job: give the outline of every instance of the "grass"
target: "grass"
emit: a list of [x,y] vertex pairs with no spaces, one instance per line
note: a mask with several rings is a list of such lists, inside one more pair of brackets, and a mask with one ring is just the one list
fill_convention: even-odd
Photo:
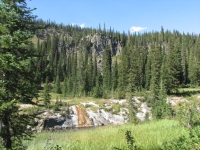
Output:
[[180,88],[178,89],[178,93],[173,94],[171,95],[178,96],[187,97],[185,98],[189,97],[199,94],[200,94],[200,87],[195,87],[197,88]]
[[[125,137],[125,133],[128,129],[132,134],[135,140],[137,145],[143,150],[156,150],[160,148],[163,142],[171,141],[183,135],[188,135],[189,133],[187,129],[179,125],[178,121],[170,120],[162,120],[158,121],[154,121],[137,125],[130,124],[119,126],[108,126],[89,129],[65,131],[59,132],[45,132],[34,135],[37,136],[31,141],[24,141],[24,143],[27,147],[28,150],[38,150],[51,149],[51,147],[55,147],[57,145],[61,146],[63,150],[67,149],[72,150],[100,150],[104,149],[109,150],[113,149],[115,147],[122,149],[128,149],[127,142]],[[70,96],[66,97],[63,97],[59,94],[51,93],[52,97],[52,103],[57,97],[63,101],[61,102],[66,102],[70,105],[81,105],[80,102],[93,102],[97,104],[101,107],[103,107],[103,104],[109,100],[105,99],[99,99],[91,97],[74,97]],[[200,94],[200,88],[180,88],[178,94],[174,95],[169,95],[169,97],[173,96],[177,96],[185,98],[188,100],[200,100],[196,97]],[[117,104],[112,106],[116,112],[116,114],[119,110],[120,106]],[[87,109],[88,108],[94,109],[91,105],[86,105]],[[143,96],[144,92],[141,93],[137,95]]]
[[[51,103],[55,103],[55,102],[58,97],[59,101],[61,99],[62,102],[67,102],[70,106],[73,105],[80,105],[78,106],[82,107],[81,102],[86,102],[84,103],[93,102],[96,104],[100,106],[98,107],[103,107],[103,104],[107,101],[108,101],[107,99],[103,99],[91,97],[72,97],[70,96],[66,97],[62,97],[62,95],[60,94],[51,93]],[[92,106],[88,104],[87,106],[88,108],[92,108]]]
[[24,141],[24,143],[27,147],[27,150],[44,150],[47,146],[49,150],[50,147],[58,145],[62,147],[63,150],[95,150],[100,150],[104,149],[109,150],[113,149],[113,147],[124,149],[128,149],[126,144],[125,133],[128,130],[130,130],[138,146],[145,150],[154,150],[159,149],[163,142],[172,140],[177,138],[184,134],[188,134],[187,130],[179,125],[177,121],[171,120],[162,120],[158,121],[154,121],[147,123],[136,125],[131,124],[119,126],[108,126],[89,129],[85,129],[76,131],[70,130],[72,131],[54,132],[45,132],[34,135],[37,136],[31,141]]
[[199,98],[200,94],[200,87],[195,87],[197,88],[179,88],[178,93],[170,95],[169,96],[169,97],[176,96],[184,98],[189,101],[193,101],[197,102],[198,105],[200,105],[200,96]]

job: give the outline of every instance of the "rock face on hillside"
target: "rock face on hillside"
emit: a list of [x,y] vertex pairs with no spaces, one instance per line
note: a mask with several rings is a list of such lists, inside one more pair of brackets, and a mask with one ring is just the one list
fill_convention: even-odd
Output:
[[[76,44],[73,42],[71,41],[75,41],[76,37],[73,36],[70,32],[66,32],[61,29],[57,29],[49,28],[48,29],[44,29],[37,33],[36,36],[41,40],[46,40],[48,35],[52,36],[57,35],[60,37],[63,36],[63,37],[68,39],[68,42],[63,43],[62,39],[58,44],[57,46],[58,48],[58,52],[62,51],[61,50],[61,47],[64,46],[66,50],[66,55],[70,54],[73,52],[79,51],[81,49],[85,49],[85,47],[83,47],[83,42],[84,40],[88,41],[91,45],[90,46],[90,50],[92,50],[93,55],[98,56],[103,56],[104,49],[105,49],[108,44],[111,50],[111,56],[120,55],[122,48],[121,44],[120,43],[116,37],[112,37],[103,35],[101,33],[89,34],[80,38],[80,39],[75,42],[77,42]],[[66,45],[63,45],[64,44]]]
[[107,37],[104,37],[98,34],[94,34],[96,35],[90,35],[86,36],[86,39],[92,43],[92,45],[91,49],[93,53],[93,55],[100,56],[102,56],[105,48],[106,48],[106,45],[110,45],[109,46],[111,50],[111,54],[112,56],[117,55],[119,55],[122,49],[122,48],[119,41],[112,41],[111,38]]

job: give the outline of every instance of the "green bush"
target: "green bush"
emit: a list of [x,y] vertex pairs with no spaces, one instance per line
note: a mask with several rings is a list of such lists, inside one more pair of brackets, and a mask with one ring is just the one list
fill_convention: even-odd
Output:
[[186,127],[192,127],[200,124],[200,113],[197,109],[198,106],[196,102],[194,101],[188,101],[190,102],[186,102],[178,103],[178,104],[176,108],[176,118],[179,120],[180,124],[181,124]]
[[185,136],[187,135],[182,136],[176,140],[173,140],[168,142],[164,142],[161,148],[161,150],[196,150],[200,149],[200,126],[197,126],[192,129],[191,128],[188,136]]
[[55,103],[53,106],[53,110],[56,111],[60,111],[60,108],[58,107],[60,107],[58,103]]

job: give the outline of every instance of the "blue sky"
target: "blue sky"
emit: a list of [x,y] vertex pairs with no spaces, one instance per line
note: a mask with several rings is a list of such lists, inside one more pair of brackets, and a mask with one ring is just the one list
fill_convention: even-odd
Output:
[[100,23],[102,29],[105,23],[107,29],[111,28],[120,32],[143,32],[160,31],[162,25],[165,30],[173,31],[174,29],[185,33],[189,33],[200,34],[200,0],[31,0],[27,0],[28,7],[33,8],[38,8],[32,13],[46,21],[49,19],[57,23],[70,24],[74,24],[78,25],[82,27],[87,27],[98,28]]

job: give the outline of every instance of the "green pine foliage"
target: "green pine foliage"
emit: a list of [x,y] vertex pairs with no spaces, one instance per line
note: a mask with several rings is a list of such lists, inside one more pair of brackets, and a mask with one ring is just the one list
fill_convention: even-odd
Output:
[[[44,56],[37,59],[37,72],[42,74],[40,80],[44,82],[47,75],[49,77],[49,81],[56,84],[57,75],[59,77],[60,83],[66,82],[66,86],[63,86],[62,92],[66,91],[67,95],[76,96],[91,96],[108,98],[112,97],[125,98],[128,96],[137,92],[146,92],[147,100],[148,105],[159,109],[155,110],[156,114],[162,113],[156,118],[163,118],[169,107],[164,104],[167,94],[177,93],[179,87],[195,86],[193,87],[199,86],[199,80],[200,70],[198,66],[200,55],[199,46],[200,48],[200,41],[198,36],[194,34],[182,34],[175,30],[173,31],[165,30],[162,26],[160,32],[151,32],[140,34],[123,33],[115,32],[114,29],[106,30],[106,26],[105,23],[102,29],[100,24],[98,29],[86,28],[82,28],[75,26],[59,24],[49,21],[45,22],[41,20],[35,20],[36,24],[48,25],[48,29],[36,30],[36,35],[39,39],[36,44],[38,54]],[[97,44],[101,41],[103,44],[99,45]],[[119,48],[116,52],[116,45]],[[96,43],[94,43],[94,39],[97,39]],[[160,90],[161,86],[164,91]]]
[[[198,64],[200,56],[199,53],[199,40],[196,35],[182,34],[177,31],[170,32],[169,29],[165,31],[162,27],[160,32],[153,32],[141,34],[128,34],[116,32],[110,29],[109,32],[105,30],[105,25],[102,31],[100,24],[99,29],[83,28],[82,29],[77,26],[63,25],[56,24],[55,22],[45,22],[41,20],[36,20],[36,23],[41,24],[46,24],[51,32],[48,33],[43,41],[38,42],[38,54],[45,55],[42,59],[38,59],[38,71],[44,73],[42,78],[43,82],[48,75],[50,82],[56,82],[56,77],[58,74],[60,78],[60,82],[64,82],[64,77],[72,83],[71,88],[68,92],[73,93],[74,96],[80,96],[84,94],[91,96],[96,86],[97,68],[102,72],[103,81],[102,85],[104,90],[104,95],[112,93],[110,91],[121,93],[123,98],[126,94],[126,93],[147,90],[152,90],[152,86],[155,86],[154,81],[161,82],[157,79],[156,74],[152,74],[156,69],[158,70],[157,74],[162,74],[158,67],[154,68],[154,59],[158,55],[151,51],[159,47],[160,51],[160,66],[165,58],[165,76],[163,81],[168,94],[177,92],[178,87],[187,85],[198,86],[199,84],[198,78],[199,74]],[[106,38],[111,41],[111,45],[105,42],[104,51],[102,55],[99,55],[98,51],[94,51],[94,46],[88,38],[88,36],[98,35],[102,39]],[[117,53],[113,51],[112,46],[118,42],[123,47],[118,58],[117,67],[115,66],[115,62],[112,62],[112,57]],[[36,33],[39,38],[45,29],[36,31]],[[102,67],[97,67],[99,59],[103,61]],[[193,54],[196,58],[192,59],[188,59]],[[117,81],[116,78],[116,69],[117,68]],[[157,87],[159,87],[159,83],[156,83]]]
[[55,93],[61,94],[61,91],[60,78],[58,74],[56,77],[56,82],[54,86]]
[[181,57],[180,46],[179,39],[170,39],[169,50],[167,60],[167,68],[166,66],[167,72],[167,93],[171,93],[173,92],[177,93],[178,92],[178,88],[181,84]]
[[111,72],[112,60],[110,47],[107,45],[103,54],[103,87],[105,92],[108,91],[112,90],[111,89]]
[[128,90],[128,86],[127,88],[128,82],[128,71],[130,67],[129,56],[128,51],[126,46],[122,51],[121,58],[121,63],[119,64],[118,75],[119,75],[118,78],[118,89],[117,87],[118,93],[118,97],[121,98],[125,98],[125,94]]
[[112,63],[111,50],[109,46],[110,45],[106,45],[106,47],[103,54],[103,65],[102,69],[103,77],[103,96],[104,98],[108,98],[111,92],[111,71],[112,71],[111,69]]
[[117,88],[118,84],[118,64],[117,59],[116,59],[112,68],[112,89],[114,92]]
[[43,100],[44,104],[45,107],[48,108],[50,107],[50,103],[51,97],[50,93],[51,91],[48,77],[47,77],[44,85],[44,89],[42,95]]
[[62,87],[63,98],[64,97],[68,96],[67,95],[67,79],[65,77]]
[[97,74],[96,83],[94,91],[94,97],[97,98],[101,98],[103,95],[102,81],[103,80],[102,77],[101,73],[98,71]]
[[[199,66],[200,56],[200,40],[199,36],[192,34],[182,34],[177,31],[171,32],[162,28],[160,32],[152,32],[140,34],[122,33],[112,30],[107,31],[105,23],[102,30],[100,23],[98,29],[86,28],[81,28],[77,26],[58,24],[54,22],[39,20],[34,20],[36,17],[31,15],[32,10],[26,7],[25,0],[0,0],[0,101],[0,119],[1,117],[0,136],[2,139],[2,145],[8,149],[18,149],[22,148],[21,137],[31,137],[31,133],[24,128],[31,123],[32,116],[22,115],[19,111],[19,104],[24,103],[26,104],[31,103],[33,98],[38,96],[38,89],[41,84],[45,82],[42,95],[45,107],[49,108],[50,102],[50,89],[49,84],[53,82],[54,88],[54,92],[58,94],[63,94],[64,97],[69,96],[93,96],[97,98],[109,98],[112,96],[122,99],[129,95],[133,95],[137,92],[145,91],[147,96],[146,101],[153,109],[154,118],[160,119],[165,118],[170,116],[172,112],[170,105],[166,103],[167,94],[177,93],[179,87],[186,86],[199,86],[200,70]],[[187,125],[193,126],[198,123],[199,118],[195,113],[196,109],[188,104],[185,106],[180,106],[180,112],[176,112]],[[98,42],[103,41],[101,46],[95,45],[90,37],[101,38]],[[36,35],[35,45],[28,40],[32,38],[32,32]],[[132,113],[135,117],[136,109],[131,104]],[[39,30],[35,28],[40,25],[48,27]],[[137,118],[133,118],[133,122],[138,122]],[[113,55],[115,59],[112,63]],[[116,45],[118,51],[116,53]],[[115,56],[118,52],[119,56]],[[186,116],[190,118],[183,118]]]
[[32,125],[33,116],[21,113],[19,110],[19,106],[21,103],[26,104],[34,103],[31,101],[34,97],[38,98],[38,93],[37,89],[39,84],[37,78],[38,77],[36,69],[36,58],[34,57],[35,53],[34,49],[31,45],[32,34],[36,29],[37,25],[32,21],[36,18],[31,14],[32,10],[27,7],[24,0],[0,0],[0,65],[0,119],[1,117],[0,135],[1,141],[0,141],[4,148],[9,149],[23,149],[22,139],[30,139],[32,136],[32,132],[26,129],[27,125]]
[[129,91],[131,92],[140,91],[140,89],[142,78],[141,80],[142,76],[140,70],[142,63],[140,61],[141,57],[140,56],[140,51],[135,47],[133,47],[131,52],[130,55],[130,62],[129,77]]
[[152,77],[150,81],[150,89],[152,94],[153,102],[152,100],[153,104],[157,99],[158,101],[158,95],[160,87],[160,78],[161,74],[160,73],[162,62],[160,46],[154,45],[152,45],[151,50],[153,59],[152,57],[151,69],[152,67],[151,72],[151,77]]
[[199,81],[200,73],[199,68],[198,61],[195,55],[194,56],[194,52],[192,49],[190,52],[189,61],[188,72],[188,76],[190,80],[190,85],[193,86],[197,86],[199,85]]

